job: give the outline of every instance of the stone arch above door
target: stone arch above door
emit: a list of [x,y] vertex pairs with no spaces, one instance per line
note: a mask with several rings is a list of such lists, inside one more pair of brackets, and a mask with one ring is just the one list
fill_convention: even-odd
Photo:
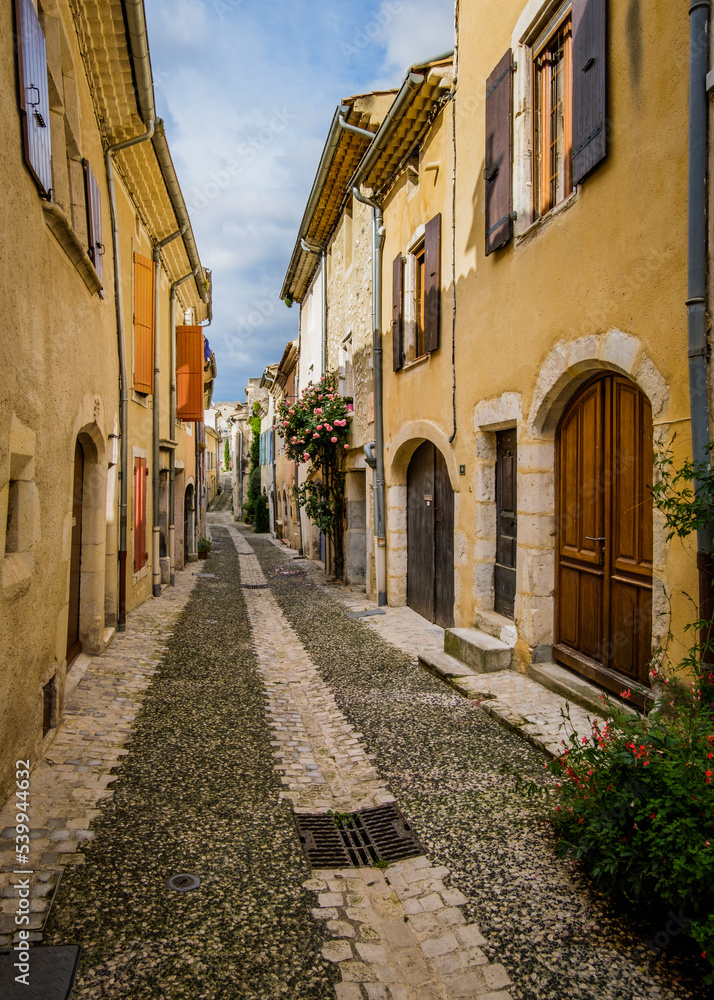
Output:
[[654,420],[661,418],[669,405],[669,388],[660,371],[645,352],[639,339],[614,328],[603,335],[589,335],[571,342],[561,341],[550,352],[540,369],[527,421],[528,437],[554,439],[556,427],[568,401],[583,382],[599,371],[611,371],[628,376],[646,395],[651,405]]
[[447,435],[436,423],[425,420],[407,422],[401,426],[399,431],[390,442],[386,457],[389,467],[388,483],[392,486],[406,486],[407,472],[413,454],[424,441],[431,441],[441,453],[446,463],[452,488],[456,494],[460,491],[461,483],[455,457]]

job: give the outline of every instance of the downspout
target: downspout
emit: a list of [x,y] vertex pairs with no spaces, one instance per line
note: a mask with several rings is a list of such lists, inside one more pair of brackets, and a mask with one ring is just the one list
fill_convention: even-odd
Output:
[[117,632],[126,632],[126,590],[129,465],[128,456],[128,382],[124,334],[124,325],[121,286],[121,258],[113,163],[113,156],[118,152],[151,139],[154,132],[154,120],[152,116],[144,133],[131,139],[109,146],[105,152],[105,166],[112,226],[115,306],[118,345],[119,379],[120,466],[119,539],[118,557],[119,563],[119,602]]
[[[170,287],[169,305],[170,335],[170,356],[169,360],[170,382],[169,425],[169,436],[172,443],[175,439],[176,421],[176,325],[175,314],[177,289],[182,284],[198,273],[198,266],[194,270],[173,282]],[[170,455],[168,533],[169,539],[170,579],[170,586],[175,586],[175,450],[172,446]]]
[[[326,268],[326,249],[324,248],[313,246],[303,239],[301,239],[301,246],[304,251],[321,257],[321,284],[322,306],[321,335],[321,375],[326,375],[327,369],[327,291]],[[342,123],[342,117],[339,122]]]
[[239,433],[239,451],[238,474],[238,494],[239,502],[238,515],[236,518],[234,510],[234,516],[235,520],[240,520],[242,517],[243,501],[243,471],[242,467],[243,455],[243,430],[239,423],[238,429]]
[[[160,384],[160,261],[161,249],[185,233],[186,225],[155,244],[153,251],[154,277],[154,369],[152,404],[152,574],[152,592],[154,597],[159,597],[161,592],[160,545]],[[173,442],[173,433],[169,437]]]
[[277,436],[275,424],[272,429],[272,469],[273,491],[273,509],[274,531],[276,538],[278,533],[277,524],[278,519],[277,515],[279,506],[278,503],[277,486],[276,465],[276,458]]
[[372,294],[373,342],[373,376],[375,439],[374,448],[375,474],[375,504],[374,519],[376,540],[375,567],[378,607],[387,605],[386,531],[385,516],[384,430],[383,425],[383,357],[381,329],[382,325],[382,253],[385,234],[382,209],[378,203],[361,194],[358,187],[353,187],[353,195],[357,200],[372,207],[373,214]]
[[[707,252],[707,134],[708,112],[706,82],[708,63],[708,38],[709,0],[697,0],[690,5],[689,171],[688,268],[688,296],[687,303],[689,376],[692,449],[694,462],[709,466],[711,460],[707,449],[710,442],[708,414],[706,280]],[[712,524],[708,523],[697,529],[697,563],[699,579],[699,616],[701,620],[711,620],[714,615],[714,596],[711,591],[714,569]],[[695,480],[695,493],[705,485],[698,476]],[[711,638],[710,629],[704,629],[699,641]],[[706,662],[714,658],[714,654],[704,651]]]

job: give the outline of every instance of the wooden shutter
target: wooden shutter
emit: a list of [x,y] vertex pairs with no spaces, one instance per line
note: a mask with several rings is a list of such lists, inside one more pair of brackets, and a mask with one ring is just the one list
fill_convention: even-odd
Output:
[[199,326],[178,326],[176,330],[176,348],[177,416],[184,421],[200,422],[203,420],[203,366],[204,344],[203,328]]
[[425,228],[424,327],[424,353],[432,352],[439,347],[440,306],[441,288],[441,213],[428,222]]
[[133,383],[135,391],[148,394],[153,392],[154,314],[154,269],[152,261],[135,252],[134,259],[134,375]]
[[22,114],[24,150],[25,160],[42,195],[50,200],[52,186],[50,113],[48,87],[45,38],[32,0],[15,0],[16,17],[20,108]]
[[572,117],[573,147],[572,158],[573,184],[577,185],[606,157],[607,149],[607,4],[606,0],[573,0],[573,94]]
[[148,556],[146,549],[146,533],[147,511],[146,505],[148,468],[146,458],[135,458],[134,467],[134,573],[139,572],[147,562]]
[[512,208],[512,129],[513,109],[512,54],[510,48],[488,78],[486,86],[486,133],[484,178],[485,182],[485,206],[486,256],[505,245],[512,239],[513,231]]
[[393,366],[394,371],[401,369],[403,362],[403,260],[400,252],[393,262],[393,293],[392,326]]
[[102,241],[101,197],[98,184],[87,159],[82,160],[84,170],[88,241],[88,251],[98,276],[102,281],[103,273],[103,265],[102,258],[105,250]]

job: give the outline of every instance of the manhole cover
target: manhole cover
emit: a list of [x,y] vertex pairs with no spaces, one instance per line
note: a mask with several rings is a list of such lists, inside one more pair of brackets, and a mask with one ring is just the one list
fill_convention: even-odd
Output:
[[171,876],[167,881],[168,888],[180,892],[187,892],[200,887],[200,881],[196,876],[184,873]]
[[[81,951],[80,946],[44,946],[32,945],[26,952],[9,949],[0,950],[0,996],[6,1000],[69,1000],[73,986]],[[19,968],[15,968],[15,963],[19,963]],[[17,976],[21,976],[21,981],[17,981]]]
[[330,868],[372,866],[381,861],[395,862],[425,854],[416,836],[406,820],[394,803],[349,814],[313,815],[294,815],[302,846],[312,868]]

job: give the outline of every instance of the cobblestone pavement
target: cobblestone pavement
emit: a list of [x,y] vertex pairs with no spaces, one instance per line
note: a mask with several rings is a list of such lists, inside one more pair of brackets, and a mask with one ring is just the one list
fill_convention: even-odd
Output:
[[[640,920],[617,911],[568,860],[558,857],[553,836],[539,807],[515,786],[513,771],[527,780],[542,781],[544,755],[494,721],[480,705],[455,693],[449,686],[417,665],[412,644],[405,653],[376,632],[371,618],[350,621],[336,588],[263,535],[249,539],[277,602],[348,722],[363,735],[360,741],[426,849],[432,869],[451,871],[447,886],[467,897],[461,915],[483,936],[482,953],[512,981],[507,993],[516,1000],[633,1000],[705,997],[694,952],[679,939],[680,949],[664,953],[651,943],[671,918],[667,915]],[[397,644],[407,643],[403,628]]]
[[[130,615],[129,631],[89,667],[71,699],[73,715],[31,777],[35,826],[33,912],[36,940],[59,870],[64,872],[41,937],[48,943],[80,943],[84,951],[73,1000],[274,1000],[443,1000],[472,997],[484,1000],[690,1000],[705,994],[682,955],[663,954],[647,942],[663,927],[618,914],[567,861],[559,858],[545,819],[516,787],[512,772],[542,782],[544,756],[414,661],[426,638],[403,613],[353,621],[340,593],[290,552],[235,525],[227,506],[209,515],[214,547],[209,560],[177,576],[177,587]],[[309,870],[294,826],[293,812],[347,812],[394,798],[424,845],[426,855],[380,868]],[[202,885],[194,892],[172,892],[165,881],[178,872],[195,873]],[[15,910],[14,890],[5,884],[4,915]]]
[[[553,757],[561,753],[572,732],[591,735],[593,714],[552,692],[525,675],[515,670],[505,670],[465,677],[450,678],[451,685],[466,697],[480,702],[483,709],[498,721]],[[364,618],[364,622],[380,636],[415,659],[421,654],[444,653],[444,629],[427,621],[408,607],[385,607],[383,613]],[[332,593],[353,612],[376,609],[375,605],[354,589],[332,586]]]
[[[90,829],[115,777],[111,772],[127,752],[125,745],[135,727],[135,721],[145,693],[159,667],[169,639],[196,581],[190,570],[177,574],[175,588],[165,590],[161,601],[148,601],[130,615],[126,633],[117,635],[103,656],[79,658],[68,677],[68,685],[72,685],[77,671],[83,676],[66,702],[63,725],[45,758],[37,763],[32,774],[30,851],[28,868],[34,872],[31,879],[31,927],[37,939],[58,881],[67,867],[85,863],[81,848],[96,836]],[[0,845],[0,946],[9,943],[17,904],[14,843],[16,810],[13,796],[0,813]]]

